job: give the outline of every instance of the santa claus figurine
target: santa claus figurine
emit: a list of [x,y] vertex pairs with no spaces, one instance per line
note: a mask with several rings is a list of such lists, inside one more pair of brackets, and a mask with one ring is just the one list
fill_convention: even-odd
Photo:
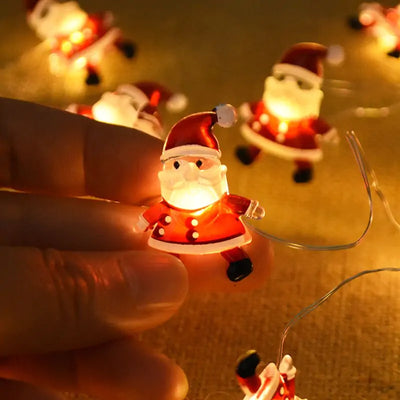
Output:
[[387,8],[376,2],[370,3],[362,3],[359,8],[359,12],[357,16],[350,17],[348,22],[351,28],[358,30],[364,30],[369,32],[372,36],[376,37],[382,48],[386,51],[388,55],[396,58],[400,58],[400,5],[393,7]]
[[[252,163],[259,155],[261,151],[295,162],[297,168],[293,176],[294,181],[299,183],[311,181],[313,174],[313,163],[322,159],[322,151],[319,144],[319,137],[329,140],[336,138],[336,130],[331,128],[326,122],[319,117],[320,106],[323,96],[321,88],[323,72],[323,62],[328,56],[328,47],[315,43],[298,43],[291,47],[283,56],[279,63],[273,66],[272,75],[266,78],[263,99],[257,102],[243,104],[241,108],[242,115],[246,118],[246,122],[242,125],[241,130],[243,137],[249,142],[248,146],[237,147],[236,154],[240,161],[247,165]],[[330,57],[333,63],[338,63],[342,56],[340,47],[336,46]]]
[[167,110],[171,112],[180,112],[187,106],[187,100],[186,96],[180,93],[173,93],[164,86],[154,82],[136,82],[138,83],[120,85],[115,92],[106,92],[102,96],[93,106],[74,104],[70,105],[67,110],[102,122],[129,127],[136,129],[156,137],[161,138],[163,133],[161,119],[158,111],[158,107],[161,103],[165,103]]
[[221,153],[218,142],[212,131],[215,124],[225,127],[231,127],[236,119],[236,110],[230,105],[219,105],[214,111],[197,113],[186,117],[175,124],[170,131],[166,139],[161,157],[163,168],[159,173],[162,201],[146,210],[141,216],[136,227],[137,231],[153,230],[148,243],[153,248],[175,254],[201,255],[215,253],[219,253],[228,261],[227,276],[232,281],[241,281],[253,271],[252,262],[242,247],[251,242],[251,236],[240,219],[242,215],[257,219],[264,217],[264,209],[255,201],[239,196],[229,194],[226,175],[227,167],[220,162]]
[[255,351],[249,351],[246,355],[239,360],[236,370],[236,376],[240,386],[245,394],[244,400],[302,400],[295,395],[295,379],[296,369],[293,364],[292,358],[288,355],[285,355],[279,365],[279,370],[274,363],[268,364],[264,370],[257,376],[256,369],[261,360]]
[[88,14],[80,8],[79,4],[75,1],[43,0],[25,0],[27,11],[27,19],[29,24],[40,38],[49,41],[51,47],[50,62],[50,68],[54,73],[58,73],[68,68],[85,68],[87,72],[86,84],[91,85],[100,83],[97,66],[107,49],[111,47],[116,47],[128,58],[132,58],[134,54],[134,47],[133,43],[123,38],[120,29],[113,25],[113,16],[111,12]]

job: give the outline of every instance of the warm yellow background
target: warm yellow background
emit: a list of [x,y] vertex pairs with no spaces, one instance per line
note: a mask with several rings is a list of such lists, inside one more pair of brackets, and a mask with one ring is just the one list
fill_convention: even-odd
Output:
[[[343,67],[327,67],[322,115],[337,126],[342,140],[338,146],[325,146],[325,159],[317,168],[315,181],[307,187],[295,185],[290,180],[292,165],[267,156],[251,168],[242,167],[233,156],[234,147],[241,142],[238,126],[228,131],[217,129],[232,193],[259,197],[267,211],[267,227],[271,232],[303,240],[312,240],[320,234],[331,244],[353,238],[366,222],[366,201],[359,175],[344,138],[345,130],[355,130],[364,146],[369,162],[375,170],[395,214],[400,218],[399,193],[400,155],[400,107],[392,107],[388,118],[357,119],[351,111],[356,106],[385,107],[400,101],[400,61],[385,57],[373,39],[347,29],[344,19],[358,7],[357,0],[315,1],[297,0],[177,1],[87,0],[80,3],[88,11],[113,10],[123,31],[138,44],[138,56],[130,63],[117,54],[111,54],[102,66],[104,81],[100,87],[86,88],[79,74],[63,78],[50,77],[44,49],[26,24],[22,1],[3,1],[0,5],[0,95],[33,101],[62,108],[73,102],[93,103],[104,90],[113,90],[118,84],[143,80],[155,80],[188,94],[190,102],[187,113],[207,110],[224,101],[239,106],[243,101],[260,99],[264,80],[273,64],[287,47],[299,41],[315,41],[326,44],[341,44],[347,53]],[[400,233],[390,224],[378,199],[374,195],[375,215],[373,227],[358,248],[340,252],[313,252],[293,250],[278,244],[275,248],[275,266],[271,278],[264,288],[249,294],[207,294],[192,296],[177,316],[164,326],[144,335],[145,339],[177,361],[186,370],[191,386],[189,400],[233,400],[242,398],[234,379],[235,358],[249,348],[256,348],[266,361],[275,361],[280,334],[286,322],[302,308],[321,296],[344,278],[364,269],[386,266],[400,266]],[[333,297],[328,303],[303,320],[289,333],[286,350],[292,354],[299,372],[297,382],[298,395],[316,400],[394,400],[400,398],[400,273],[381,273],[355,281]],[[176,120],[177,116],[165,116],[167,128]],[[337,83],[334,79],[345,80],[351,84]]]

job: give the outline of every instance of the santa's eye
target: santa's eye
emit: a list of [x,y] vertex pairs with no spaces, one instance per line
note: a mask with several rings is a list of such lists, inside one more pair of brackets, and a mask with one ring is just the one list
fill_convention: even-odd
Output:
[[175,161],[173,165],[175,169],[178,169],[180,167],[180,163],[177,161]]
[[199,169],[203,164],[203,162],[201,160],[197,160],[196,163],[196,165]]
[[285,74],[279,73],[275,73],[274,75],[275,79],[279,81],[283,81],[286,77]]
[[40,12],[39,18],[41,19],[44,18],[48,15],[49,11],[49,7],[47,6],[45,6],[45,8],[44,6]]
[[312,85],[307,82],[304,81],[299,79],[296,81],[299,88],[305,90],[310,90],[312,87]]

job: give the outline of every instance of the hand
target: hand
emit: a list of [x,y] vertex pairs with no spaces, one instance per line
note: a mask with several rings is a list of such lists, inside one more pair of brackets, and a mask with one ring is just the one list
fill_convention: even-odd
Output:
[[135,233],[132,229],[143,209],[138,206],[159,195],[158,175],[162,142],[150,136],[130,129],[99,123],[79,116],[29,103],[0,99],[0,186],[9,189],[0,193],[0,366],[0,398],[39,400],[57,398],[57,391],[81,392],[103,400],[184,399],[187,388],[186,378],[180,368],[164,356],[153,351],[138,341],[134,334],[164,322],[175,313],[184,300],[189,285],[191,290],[220,290],[227,291],[248,290],[260,285],[268,274],[272,251],[269,243],[257,236],[247,249],[253,260],[254,273],[240,284],[232,284],[225,276],[226,264],[220,255],[186,256],[181,258],[185,266],[176,257],[148,249],[145,235]]

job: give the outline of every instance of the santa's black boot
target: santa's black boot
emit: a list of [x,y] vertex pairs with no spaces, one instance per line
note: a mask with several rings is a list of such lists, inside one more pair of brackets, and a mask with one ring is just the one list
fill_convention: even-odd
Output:
[[347,22],[348,22],[349,27],[355,30],[360,30],[364,28],[364,27],[361,23],[358,16],[352,16],[350,17],[349,17]]
[[251,261],[249,258],[245,258],[237,261],[230,262],[229,266],[227,270],[227,275],[230,281],[236,282],[240,281],[250,275],[253,270],[253,266]]
[[400,50],[396,49],[393,50],[387,53],[387,55],[395,58],[400,58]]
[[88,73],[87,77],[85,81],[87,85],[97,85],[100,83],[100,79],[98,74],[94,71],[90,70],[92,71],[88,71]]
[[125,57],[129,59],[133,58],[136,52],[136,48],[134,44],[130,41],[126,41],[122,40],[115,43],[116,48],[123,53]]
[[312,180],[313,174],[313,170],[312,168],[308,168],[306,169],[299,169],[294,172],[293,176],[293,180],[297,183],[306,183]]
[[250,150],[250,147],[246,146],[240,146],[236,148],[236,155],[239,160],[245,165],[249,165],[253,163],[255,159],[255,157]]
[[239,359],[236,369],[236,372],[239,377],[243,378],[247,378],[251,377],[255,375],[256,369],[261,360],[260,359],[259,355],[253,350],[251,350]]

